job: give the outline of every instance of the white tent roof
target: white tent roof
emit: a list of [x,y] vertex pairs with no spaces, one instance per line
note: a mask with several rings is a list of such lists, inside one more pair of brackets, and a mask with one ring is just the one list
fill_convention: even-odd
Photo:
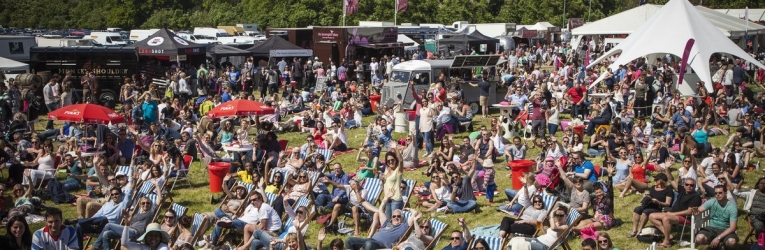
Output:
[[[631,34],[657,14],[662,7],[661,5],[647,4],[640,6],[582,26],[572,30],[572,35],[597,35],[620,34]],[[743,36],[747,30],[747,24],[742,20],[718,11],[712,10],[702,6],[694,6],[690,6],[698,10],[703,18],[709,21],[726,36],[735,36],[733,37]],[[761,33],[765,33],[765,26],[750,22],[748,28],[749,34]]]
[[27,70],[28,68],[28,64],[24,63],[23,63],[9,59],[8,58],[0,57],[0,70],[7,71],[23,70]]
[[708,63],[713,53],[722,53],[736,56],[752,63],[761,68],[765,67],[741,49],[728,38],[717,32],[713,25],[708,19],[704,18],[703,14],[686,0],[671,0],[633,33],[615,47],[587,66],[591,67],[617,53],[622,53],[619,57],[609,68],[616,69],[620,65],[625,65],[637,58],[652,54],[664,54],[668,53],[682,58],[686,43],[690,39],[695,39],[695,43],[690,52],[688,63],[702,81],[711,82],[711,75]]
[[[746,9],[715,9],[715,11],[716,11],[727,14],[727,15],[732,16],[736,18],[743,19],[745,16]],[[754,21],[765,20],[765,9],[749,9],[749,19]]]
[[405,47],[405,50],[417,50],[420,44],[415,41],[407,36],[403,34],[399,34],[397,38],[397,42],[408,43],[414,43],[414,45],[408,46]]

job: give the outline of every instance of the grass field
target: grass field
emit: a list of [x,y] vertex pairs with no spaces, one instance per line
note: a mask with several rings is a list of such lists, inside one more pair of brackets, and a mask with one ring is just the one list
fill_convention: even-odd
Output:
[[[448,232],[458,229],[456,222],[457,218],[465,218],[469,228],[474,228],[478,226],[497,225],[505,214],[497,211],[498,206],[508,201],[502,190],[511,187],[511,179],[504,177],[509,171],[505,169],[506,163],[503,157],[498,157],[499,162],[495,162],[497,173],[496,180],[500,194],[496,196],[493,204],[488,205],[484,196],[477,197],[482,213],[447,214],[439,213],[435,214],[438,220],[448,223],[450,225],[435,249],[442,249],[448,242]],[[196,161],[191,167],[191,177],[192,187],[176,187],[172,194],[176,202],[189,208],[188,214],[192,215],[196,212],[211,212],[217,205],[209,205],[210,192],[208,186],[208,176],[204,167]],[[645,249],[649,245],[626,237],[631,230],[631,221],[632,211],[641,198],[637,195],[633,195],[623,198],[615,198],[615,217],[623,223],[607,231],[611,236],[616,247],[623,249]],[[335,161],[341,163],[346,172],[350,173],[355,171],[360,164],[355,161],[355,152],[339,156]],[[364,138],[364,129],[347,130],[350,147],[358,149]],[[297,133],[279,134],[279,138],[291,141],[289,147],[300,146],[305,140],[305,134]],[[417,180],[419,186],[430,179],[420,173],[423,169],[415,171],[408,171],[404,172],[404,178]],[[749,229],[745,218],[740,210],[737,233],[742,241]],[[63,210],[65,218],[76,218],[75,207],[68,204],[56,205],[48,202],[48,206],[54,206]],[[315,246],[317,233],[319,227],[316,223],[309,226],[306,242],[311,246]],[[757,178],[761,177],[762,173],[745,172],[745,181],[744,186],[751,187]],[[489,126],[490,118],[481,119],[477,117],[474,121],[474,127],[478,128],[483,125]],[[721,136],[709,138],[714,145],[722,145],[728,138]],[[569,238],[569,245],[578,250],[581,238]],[[461,139],[468,135],[468,131],[454,136],[456,145],[461,144]],[[537,155],[540,151],[537,147],[526,153],[529,157]],[[332,239],[345,236],[328,235],[325,241],[325,247]],[[592,159],[595,165],[602,165],[602,158]],[[364,124],[368,124],[372,121],[373,117],[364,117]],[[394,133],[394,139],[402,138],[404,134]],[[41,223],[30,226],[35,230],[42,227]],[[411,198],[409,206],[413,207],[417,199]],[[674,174],[680,165],[675,164],[672,168]],[[40,122],[38,129],[42,128],[45,124]],[[742,207],[743,201],[739,201],[739,207]],[[560,137],[563,133],[559,132],[556,136]],[[672,249],[678,248],[676,243]],[[419,154],[425,154],[422,149]],[[5,233],[4,227],[0,232]],[[683,239],[688,240],[687,235]],[[754,158],[753,162],[759,161]],[[353,222],[348,220],[348,224]]]

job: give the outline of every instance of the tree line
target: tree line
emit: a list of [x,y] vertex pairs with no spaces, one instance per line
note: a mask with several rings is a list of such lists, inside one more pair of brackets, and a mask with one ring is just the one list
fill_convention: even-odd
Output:
[[[342,0],[25,0],[0,0],[0,24],[5,27],[62,29],[67,28],[104,29],[108,27],[119,27],[125,29],[152,28],[191,29],[195,27],[211,27],[241,23],[258,23],[262,28],[273,27],[341,26],[343,13]],[[638,6],[639,0],[409,0],[409,9],[397,16],[398,23],[434,23],[449,24],[455,21],[468,21],[472,23],[504,23],[533,24],[540,21],[547,21],[557,26],[564,25],[564,2],[566,18],[581,18],[592,21]],[[395,0],[360,0],[357,13],[346,17],[346,25],[357,25],[359,20],[382,21],[393,21]],[[694,4],[700,3],[710,8],[765,8],[765,1],[735,0],[689,0]],[[664,4],[669,0],[648,0],[653,4]]]

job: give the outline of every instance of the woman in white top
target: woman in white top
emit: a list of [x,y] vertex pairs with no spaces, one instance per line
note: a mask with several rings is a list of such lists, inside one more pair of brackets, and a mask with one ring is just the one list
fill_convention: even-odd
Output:
[[63,88],[61,96],[62,107],[72,105],[72,84],[69,82],[63,84]]
[[568,210],[565,206],[558,206],[550,216],[550,227],[547,229],[545,234],[540,236],[536,238],[526,238],[526,241],[530,243],[531,247],[531,250],[546,250],[550,248],[564,231],[570,226],[565,222],[567,222]]
[[557,98],[552,98],[550,101],[550,106],[547,111],[547,124],[550,135],[554,136],[558,129],[560,122],[559,118],[560,112],[559,106]]
[[301,206],[296,209],[293,209],[286,199],[283,199],[283,204],[285,211],[289,217],[293,219],[292,223],[289,228],[286,228],[284,232],[280,238],[283,238],[286,234],[291,233],[295,233],[299,230],[303,236],[306,232],[310,221],[307,220],[308,211],[307,211],[306,207]]
[[431,212],[436,210],[442,207],[446,206],[447,202],[451,200],[451,191],[450,184],[447,177],[446,179],[446,174],[442,172],[432,173],[432,180],[429,187],[431,195],[432,200],[428,200],[422,201],[420,205],[424,205],[427,209],[426,212]]
[[[30,162],[26,162],[24,165],[28,167],[37,165],[37,169],[27,169],[23,175],[30,177],[33,185],[39,180],[49,179],[53,178],[54,170],[55,170],[54,161],[52,157],[53,147],[51,143],[45,143],[42,148],[36,159]],[[22,185],[29,185],[27,178],[24,178]]]
[[147,226],[146,231],[139,239],[138,237],[138,243],[134,242],[130,242],[128,230],[129,230],[129,227],[124,227],[121,240],[123,250],[169,250],[168,244],[170,241],[170,235],[166,232],[161,229],[159,223],[152,223]]

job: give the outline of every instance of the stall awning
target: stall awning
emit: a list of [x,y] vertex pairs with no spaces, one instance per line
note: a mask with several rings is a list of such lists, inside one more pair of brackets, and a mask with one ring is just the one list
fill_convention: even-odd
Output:
[[408,43],[400,42],[397,42],[393,43],[374,43],[370,44],[360,45],[358,46],[375,49],[394,48],[410,46],[414,45],[415,44],[410,42]]

